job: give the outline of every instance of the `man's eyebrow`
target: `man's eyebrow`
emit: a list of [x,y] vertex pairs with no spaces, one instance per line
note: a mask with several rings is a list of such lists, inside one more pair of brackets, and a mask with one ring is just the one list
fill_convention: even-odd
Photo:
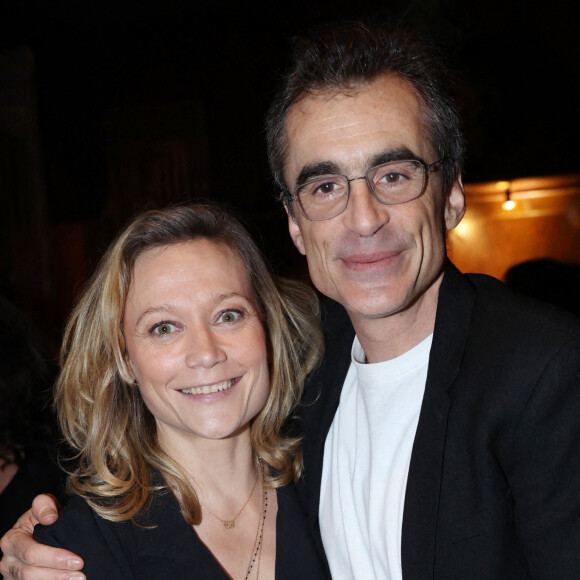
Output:
[[332,175],[341,173],[339,166],[336,162],[330,161],[324,161],[305,165],[300,172],[296,181],[296,187],[298,187],[314,177],[325,175]]
[[[313,178],[325,175],[330,175],[343,174],[344,171],[336,161],[322,161],[305,165],[300,172],[297,178],[295,187],[299,187]],[[375,154],[368,159],[367,164],[367,168],[369,168],[393,161],[408,160],[417,160],[425,163],[425,161],[406,147],[399,147],[386,149]]]
[[367,167],[373,167],[394,161],[409,160],[416,160],[425,163],[425,161],[419,156],[414,153],[409,149],[405,147],[399,147],[401,148],[388,149],[380,152],[372,156],[368,161]]

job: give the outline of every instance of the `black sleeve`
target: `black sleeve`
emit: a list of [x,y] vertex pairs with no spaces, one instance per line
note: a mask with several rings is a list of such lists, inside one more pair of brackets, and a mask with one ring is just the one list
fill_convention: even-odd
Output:
[[513,434],[504,447],[504,467],[515,501],[515,521],[518,536],[533,578],[580,579],[580,340],[576,339],[568,342],[551,358],[526,401],[522,414],[515,424]]
[[60,514],[58,520],[50,526],[36,525],[34,532],[34,539],[44,544],[69,550],[83,558],[85,564],[83,571],[89,580],[128,580],[135,578],[126,555],[127,546],[119,541],[118,531],[131,523],[116,523],[107,521],[98,516],[81,497],[72,497]]

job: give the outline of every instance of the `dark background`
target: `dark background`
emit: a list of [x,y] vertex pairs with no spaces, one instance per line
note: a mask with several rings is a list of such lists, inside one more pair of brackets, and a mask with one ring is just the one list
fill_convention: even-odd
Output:
[[[342,1],[248,2],[202,1],[35,2],[0,0],[0,49],[5,55],[24,54],[33,65],[28,87],[33,98],[25,113],[33,116],[34,161],[10,125],[9,99],[4,98],[1,152],[0,199],[7,224],[2,235],[4,270],[0,291],[34,318],[52,344],[56,339],[73,298],[102,251],[121,224],[151,201],[158,205],[198,197],[217,199],[240,211],[279,272],[296,275],[302,269],[289,242],[268,174],[262,120],[288,51],[288,38],[313,25],[339,18],[368,18],[402,23],[428,35],[442,47],[455,74],[455,87],[468,139],[465,181],[471,182],[580,172],[578,153],[580,85],[579,76],[580,36],[571,1],[465,2],[454,0],[380,1]],[[0,76],[0,90],[10,93],[13,76]]]

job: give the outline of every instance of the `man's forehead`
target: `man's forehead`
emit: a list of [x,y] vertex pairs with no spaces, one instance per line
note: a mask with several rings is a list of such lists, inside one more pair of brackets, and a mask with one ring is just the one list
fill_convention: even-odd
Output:
[[420,112],[420,103],[413,88],[408,81],[392,76],[382,77],[372,82],[350,87],[347,92],[326,90],[316,92],[305,97],[290,108],[286,124],[288,142],[285,173],[296,174],[304,164],[330,161],[341,166],[344,171],[367,165],[377,154],[390,149],[408,149],[418,157],[424,156],[430,147],[427,141]]
[[420,96],[409,81],[395,74],[383,74],[374,79],[357,82],[353,82],[341,87],[323,87],[310,91],[304,95],[300,99],[290,106],[287,121],[293,116],[301,114],[309,115],[316,114],[322,114],[341,105],[346,106],[355,103],[362,98],[366,97],[370,100],[375,100],[377,105],[390,103],[400,98],[406,101],[411,101],[415,106],[419,107]]

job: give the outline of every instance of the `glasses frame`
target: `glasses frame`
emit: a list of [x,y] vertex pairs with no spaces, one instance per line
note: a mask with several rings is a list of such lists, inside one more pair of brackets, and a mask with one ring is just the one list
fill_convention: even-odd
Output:
[[[412,201],[420,197],[424,192],[428,183],[428,174],[439,169],[441,164],[447,159],[443,158],[430,164],[425,163],[422,159],[408,158],[406,159],[394,160],[370,167],[363,176],[359,176],[351,178],[342,174],[331,174],[326,177],[342,177],[347,181],[346,202],[340,211],[328,217],[320,218],[312,218],[308,216],[302,206],[299,195],[299,190],[310,183],[317,180],[322,176],[309,180],[302,184],[296,187],[291,194],[287,189],[291,201],[295,201],[302,215],[309,221],[324,221],[335,218],[346,211],[350,197],[351,190],[350,185],[352,181],[364,179],[373,197],[380,203],[384,205],[398,205]],[[385,165],[398,162],[411,162],[419,164],[423,171],[423,181],[419,192],[414,196],[403,201],[389,202],[383,201],[377,197],[374,187],[369,179],[370,173]]]

